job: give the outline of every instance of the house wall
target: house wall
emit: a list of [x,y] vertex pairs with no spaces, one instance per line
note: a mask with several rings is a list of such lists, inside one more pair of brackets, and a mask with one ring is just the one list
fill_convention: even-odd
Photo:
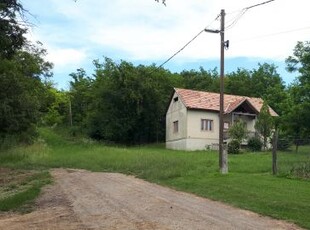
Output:
[[[211,149],[218,145],[219,139],[219,114],[215,112],[204,111],[198,110],[188,110],[188,114],[187,123],[188,128],[187,137],[186,150],[196,150]],[[213,126],[211,131],[207,130],[201,130],[201,119],[213,120]]]
[[[178,96],[175,93],[170,104],[166,116],[166,148],[170,149],[183,150],[191,150],[189,151],[217,148],[219,137],[219,116],[217,112],[212,112],[197,110],[188,110],[180,99],[179,97],[177,102],[173,99]],[[213,120],[213,127],[211,131],[201,130],[201,119]],[[179,129],[177,133],[174,132],[173,121],[178,121],[179,125]]]
[[[182,150],[186,149],[187,123],[187,110],[180,97],[175,93],[174,93],[168,109],[167,111],[166,118],[166,148],[171,149],[175,149]],[[178,121],[178,132],[174,132],[173,122],[176,122],[174,121]],[[177,96],[178,97],[178,101],[174,101],[174,100]]]

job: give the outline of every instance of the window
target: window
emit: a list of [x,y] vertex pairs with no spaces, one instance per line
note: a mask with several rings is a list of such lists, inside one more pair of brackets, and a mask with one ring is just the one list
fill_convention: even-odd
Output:
[[178,97],[175,97],[174,100],[174,102],[177,102],[178,101]]
[[213,120],[205,119],[201,119],[201,130],[204,131],[212,131],[213,129]]
[[228,130],[230,126],[230,123],[228,122],[224,122],[224,130]]
[[177,133],[179,128],[178,125],[178,121],[174,121],[173,124],[173,132],[176,133]]

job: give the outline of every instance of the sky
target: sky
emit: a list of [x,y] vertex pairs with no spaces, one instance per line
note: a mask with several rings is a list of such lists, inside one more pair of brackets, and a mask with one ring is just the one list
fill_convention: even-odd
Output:
[[[242,14],[244,8],[261,3],[267,0],[166,0],[166,6],[153,0],[21,0],[25,9],[29,11],[28,20],[32,25],[27,36],[30,41],[41,41],[48,52],[46,59],[54,63],[54,75],[53,80],[59,89],[68,89],[71,78],[69,74],[82,67],[90,76],[94,69],[92,61],[96,59],[103,61],[106,56],[118,63],[121,59],[137,65],[141,64],[146,65],[156,64],[158,66],[179,50],[196,35],[205,28],[216,30],[220,29],[220,21],[218,16],[223,8],[225,11],[225,40],[229,40],[229,49],[225,51],[225,72],[229,73],[240,68],[250,69],[257,68],[259,63],[276,64],[278,72],[286,84],[291,84],[297,75],[288,73],[285,69],[285,59],[292,54],[297,41],[303,41],[310,40],[310,18],[308,14],[310,4],[309,0],[274,0],[269,3],[252,8]],[[220,35],[211,33],[203,32],[181,52],[165,65],[163,67],[173,72],[203,68],[207,70],[219,68],[220,56]]]

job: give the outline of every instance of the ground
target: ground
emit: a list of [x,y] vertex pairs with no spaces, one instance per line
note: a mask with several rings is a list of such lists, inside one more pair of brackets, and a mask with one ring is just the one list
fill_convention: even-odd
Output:
[[132,176],[114,173],[100,173],[81,170],[55,169],[50,171],[56,182],[44,188],[41,196],[36,200],[36,210],[28,214],[4,213],[0,214],[0,229],[12,230],[45,229],[122,229],[128,230],[135,229],[187,229],[259,229],[301,229],[293,224],[261,216],[252,212],[238,209],[224,204],[167,188],[138,179]]

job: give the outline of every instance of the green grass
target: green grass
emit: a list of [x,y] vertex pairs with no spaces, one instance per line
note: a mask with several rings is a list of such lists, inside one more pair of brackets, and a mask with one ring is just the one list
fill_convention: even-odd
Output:
[[32,201],[38,196],[43,186],[51,182],[51,178],[50,174],[46,171],[32,171],[25,173],[25,171],[19,170],[13,171],[9,170],[5,170],[0,176],[1,180],[0,199],[0,211],[7,211],[11,210],[23,212],[26,212],[30,210]]
[[27,169],[47,169],[57,167],[85,169],[95,171],[119,172],[129,174],[160,184],[208,198],[225,202],[238,207],[276,218],[291,221],[303,227],[310,229],[310,181],[296,178],[291,172],[292,168],[304,162],[310,162],[310,147],[301,147],[298,154],[293,152],[285,153],[279,153],[278,157],[279,169],[279,176],[271,176],[271,153],[249,153],[238,155],[229,155],[229,175],[220,175],[218,168],[218,156],[216,152],[206,151],[189,152],[168,150],[162,145],[153,145],[138,147],[117,147],[107,146],[84,139],[75,139],[62,135],[49,129],[45,128],[40,130],[42,139],[32,146],[15,148],[4,153],[0,153],[0,166],[5,167]]

